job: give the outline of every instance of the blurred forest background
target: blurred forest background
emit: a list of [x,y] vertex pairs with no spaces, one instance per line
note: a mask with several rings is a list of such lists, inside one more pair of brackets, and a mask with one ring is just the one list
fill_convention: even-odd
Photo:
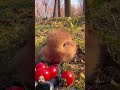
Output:
[[[84,58],[85,52],[85,19],[84,12],[83,7],[84,9],[83,0],[35,0],[35,56],[37,57],[40,53],[41,48],[45,45],[45,37],[47,32],[52,30],[61,29],[61,30],[70,32],[76,42],[77,42],[78,50],[77,54],[73,60],[69,63],[65,63],[61,66],[63,70],[69,70],[74,72],[75,76],[75,81],[73,85],[72,86],[65,89],[72,90],[82,90],[84,89],[85,79],[85,56]],[[36,58],[36,62],[37,61],[41,60],[41,58]]]
[[[85,5],[85,7],[88,9],[85,9],[86,22],[85,20],[87,26],[90,28],[88,29],[95,33],[106,47],[105,48],[107,47],[107,49],[102,49],[101,52],[103,55],[106,51],[109,52],[111,58],[110,59],[115,63],[110,63],[108,58],[104,60],[107,60],[102,62],[104,63],[99,62],[101,63],[97,68],[95,72],[97,73],[97,76],[95,81],[94,84],[91,82],[92,83],[90,87],[88,87],[88,90],[120,90],[120,0],[115,0],[117,1],[111,0],[86,0]],[[107,57],[107,55],[104,55],[100,57]],[[101,59],[100,61],[102,61]]]
[[33,2],[29,2],[29,0],[23,0],[19,1],[9,0],[10,1],[1,0],[0,3],[0,57],[4,62],[4,60],[7,61],[11,60],[15,54],[17,49],[18,49],[25,45],[24,44],[26,41],[26,34],[27,30],[26,30],[28,27],[29,20],[32,16],[33,11],[32,13],[34,3]]
[[30,2],[30,0],[0,0],[0,89],[1,90],[2,86],[5,86],[8,82],[12,82],[13,78],[13,76],[11,76],[15,73],[13,68],[14,66],[15,60],[12,59],[16,56],[21,56],[18,53],[22,50],[24,53],[24,49],[23,49],[27,42],[28,35],[27,35],[29,30],[28,29],[28,24],[31,18],[34,17],[34,0]]
[[[83,0],[68,0],[68,1],[64,0],[35,0],[35,18],[36,22],[37,22],[43,19],[44,18],[60,17],[70,16],[71,17],[80,16],[84,15],[83,10]],[[69,14],[70,12],[70,15],[66,15],[64,14],[68,12]],[[65,6],[65,1],[66,1],[66,7]],[[66,9],[66,12],[65,11],[65,7]]]

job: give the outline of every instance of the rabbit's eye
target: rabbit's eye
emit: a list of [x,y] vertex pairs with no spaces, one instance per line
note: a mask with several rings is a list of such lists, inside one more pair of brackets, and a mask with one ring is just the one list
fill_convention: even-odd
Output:
[[64,48],[66,45],[66,43],[64,43],[63,46]]
[[64,48],[66,45],[69,45],[69,42],[65,42],[63,45]]

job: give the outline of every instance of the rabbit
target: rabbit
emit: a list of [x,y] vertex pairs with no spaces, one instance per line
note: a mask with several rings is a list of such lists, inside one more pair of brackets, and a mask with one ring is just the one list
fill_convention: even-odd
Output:
[[71,34],[65,31],[59,30],[55,30],[53,31],[49,31],[46,36],[46,45],[42,48],[40,52],[41,54],[45,59],[47,61],[51,64],[59,64],[63,62],[70,62],[74,57],[76,53],[77,47],[76,42],[72,40],[72,38]]

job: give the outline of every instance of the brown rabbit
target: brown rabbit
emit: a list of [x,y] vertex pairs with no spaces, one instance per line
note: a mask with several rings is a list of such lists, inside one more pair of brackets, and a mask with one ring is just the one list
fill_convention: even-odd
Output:
[[46,60],[51,64],[58,64],[62,62],[68,62],[73,59],[76,53],[76,51],[77,47],[75,42],[73,41],[71,36],[70,33],[60,30],[54,30],[56,31],[52,31],[48,32],[46,39],[46,45],[42,48],[41,53],[42,55],[45,59]]

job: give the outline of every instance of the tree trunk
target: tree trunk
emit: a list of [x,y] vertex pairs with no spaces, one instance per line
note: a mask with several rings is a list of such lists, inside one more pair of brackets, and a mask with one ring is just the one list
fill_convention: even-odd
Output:
[[60,0],[58,0],[58,17],[61,17],[60,6]]
[[70,17],[71,15],[71,0],[65,0],[65,17]]
[[45,18],[47,18],[47,1],[45,4]]
[[44,0],[45,10],[45,18],[47,18],[47,12],[48,0]]
[[83,15],[85,15],[85,1],[83,0]]
[[54,7],[53,17],[54,17],[58,16],[56,15],[57,5],[57,0],[55,0]]

